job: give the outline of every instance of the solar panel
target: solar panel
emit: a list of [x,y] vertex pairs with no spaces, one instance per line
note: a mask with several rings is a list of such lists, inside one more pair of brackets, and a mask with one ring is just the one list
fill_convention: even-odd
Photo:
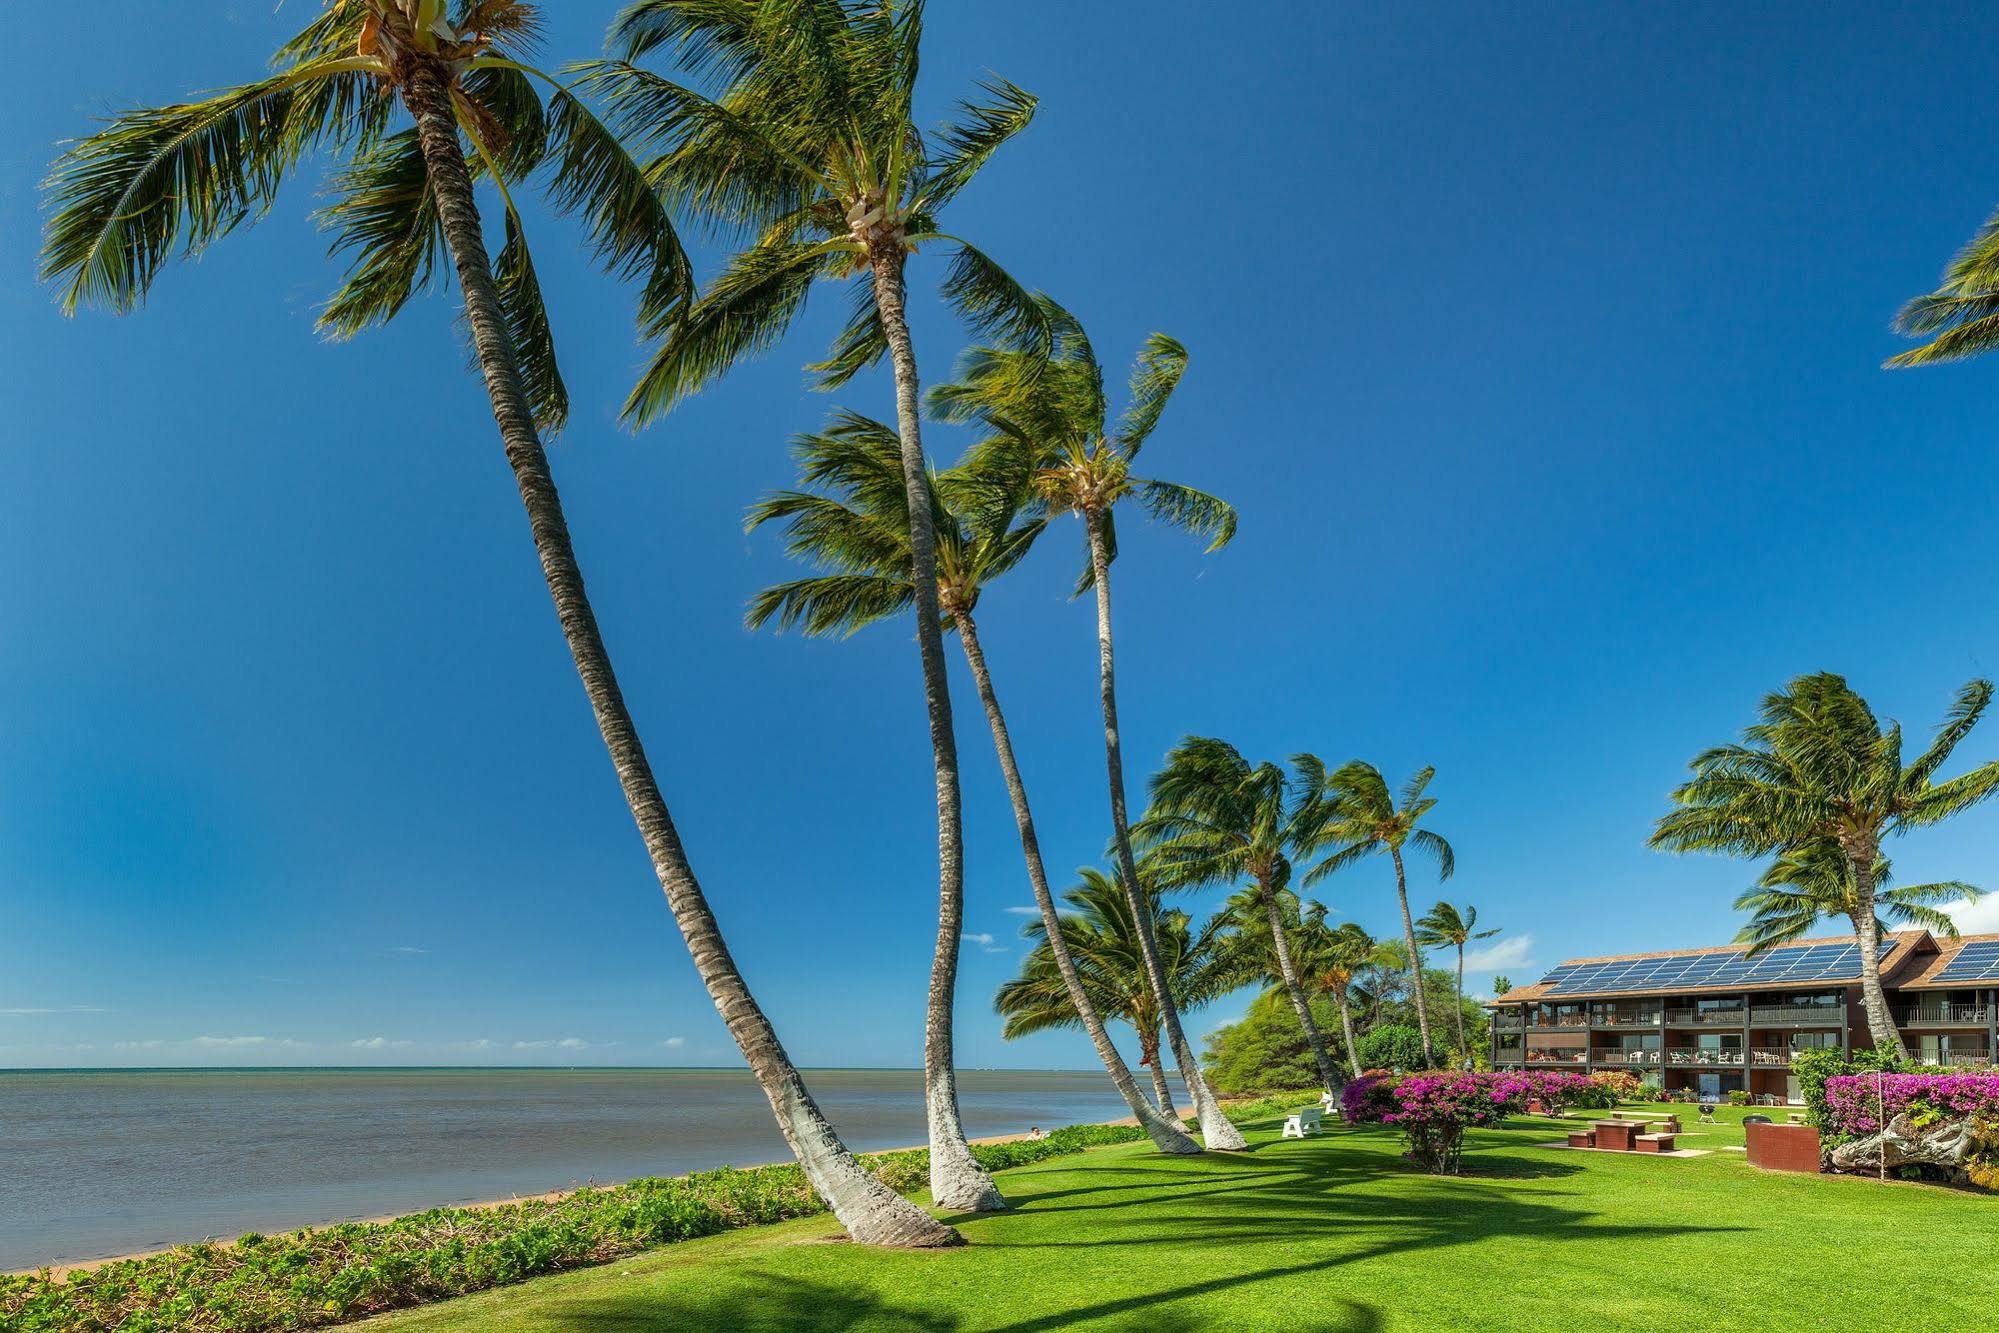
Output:
[[1933,979],[1938,982],[1969,982],[1999,980],[1999,941],[1975,941],[1962,945],[1957,954],[1941,973]]
[[[1751,958],[1735,950],[1568,965],[1556,969],[1542,980],[1552,995],[1642,991],[1661,992],[1711,986],[1809,984],[1853,979],[1859,975],[1859,952],[1856,943],[1833,943],[1774,949]],[[1999,977],[1999,941],[1995,941],[1981,966],[1989,970],[1977,972],[1978,978]],[[1882,944],[1883,960],[1895,947],[1894,941]]]

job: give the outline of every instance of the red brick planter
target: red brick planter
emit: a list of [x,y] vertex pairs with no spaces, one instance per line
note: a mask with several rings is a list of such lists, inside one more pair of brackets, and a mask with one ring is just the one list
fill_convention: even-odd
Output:
[[1808,1124],[1746,1124],[1745,1130],[1749,1164],[1763,1169],[1817,1174],[1822,1172],[1819,1131]]

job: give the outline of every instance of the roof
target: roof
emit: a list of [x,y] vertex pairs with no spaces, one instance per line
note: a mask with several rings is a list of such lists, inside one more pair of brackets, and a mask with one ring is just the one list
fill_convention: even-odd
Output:
[[1893,983],[1896,989],[1911,990],[1964,988],[1978,983],[1956,982],[1938,982],[1937,977],[1950,967],[1965,946],[1999,941],[1999,934],[1966,934],[1954,940],[1948,938],[1937,941],[1940,952],[1924,960],[1923,966],[1895,979]]
[[[1938,941],[1926,930],[1889,931],[1883,938],[1899,946],[1884,973],[1884,982],[1895,988],[1921,988],[1942,971],[1964,943],[1995,939],[1999,936],[1964,936],[1960,941]],[[1746,953],[1749,945],[1733,944],[1567,959],[1550,973],[1573,967],[1719,953]],[[1693,995],[1795,990],[1809,987],[1794,979],[1757,984],[1740,982],[1663,988],[1659,993]],[[1516,988],[1488,1003],[1489,1008],[1530,1003],[1547,997],[1556,989],[1548,977],[1533,984]],[[1618,990],[1562,992],[1562,1001],[1637,996],[1653,992]],[[1790,941],[1785,948],[1854,944],[1855,936],[1850,934]],[[1826,978],[1810,984],[1827,984],[1841,979]]]

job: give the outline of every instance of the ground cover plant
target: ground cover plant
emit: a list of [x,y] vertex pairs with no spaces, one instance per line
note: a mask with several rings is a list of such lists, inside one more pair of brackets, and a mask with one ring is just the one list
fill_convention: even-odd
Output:
[[[247,1235],[233,1245],[193,1245],[72,1275],[65,1282],[44,1275],[0,1276],[0,1328],[12,1333],[163,1333],[167,1330],[252,1330],[313,1328],[520,1281],[527,1277],[620,1259],[660,1245],[822,1213],[826,1210],[796,1163],[740,1169],[732,1168],[581,1190],[560,1200],[534,1200],[491,1209],[444,1208],[383,1222],[355,1223],[276,1236]],[[1136,1126],[1084,1125],[1055,1130],[1043,1139],[973,1147],[983,1169],[1002,1170],[1146,1137]],[[928,1178],[928,1152],[918,1149],[865,1156],[862,1160],[879,1179],[902,1194],[919,1192]],[[1234,1117],[1260,1118],[1297,1104],[1294,1097],[1246,1102],[1229,1109]]]
[[838,1228],[823,1216],[696,1240],[608,1266],[577,1271],[387,1317],[362,1333],[569,1333],[575,1329],[890,1330],[899,1333],[1071,1330],[1311,1329],[1316,1333],[1408,1333],[1501,1328],[1644,1330],[1685,1327],[1691,1310],[1714,1327],[1928,1331],[1985,1327],[1999,1295],[1999,1273],[1967,1264],[1911,1302],[1909,1285],[1882,1275],[1913,1271],[1946,1235],[1969,1254],[1999,1238],[1999,1199],[1936,1187],[1756,1171],[1740,1152],[1742,1111],[1721,1107],[1718,1126],[1689,1126],[1680,1146],[1716,1150],[1701,1158],[1668,1159],[1557,1150],[1561,1122],[1523,1115],[1467,1132],[1473,1170],[1462,1176],[1428,1176],[1402,1160],[1403,1136],[1391,1126],[1332,1128],[1320,1138],[1280,1140],[1274,1118],[1248,1124],[1249,1153],[1166,1159],[1139,1143],[1034,1163],[1005,1177],[1013,1212],[960,1220],[967,1247],[918,1255],[819,1243]]

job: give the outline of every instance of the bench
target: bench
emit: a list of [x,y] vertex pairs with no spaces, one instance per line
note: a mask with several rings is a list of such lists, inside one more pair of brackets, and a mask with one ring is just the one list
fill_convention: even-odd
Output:
[[1288,1116],[1284,1123],[1281,1133],[1282,1138],[1301,1138],[1322,1132],[1322,1112],[1316,1108],[1307,1108]]
[[1668,1153],[1674,1151],[1675,1135],[1670,1133],[1657,1133],[1637,1135],[1634,1142],[1634,1150],[1641,1153]]
[[1589,1131],[1576,1131],[1568,1134],[1567,1143],[1570,1148],[1595,1148],[1595,1135]]

